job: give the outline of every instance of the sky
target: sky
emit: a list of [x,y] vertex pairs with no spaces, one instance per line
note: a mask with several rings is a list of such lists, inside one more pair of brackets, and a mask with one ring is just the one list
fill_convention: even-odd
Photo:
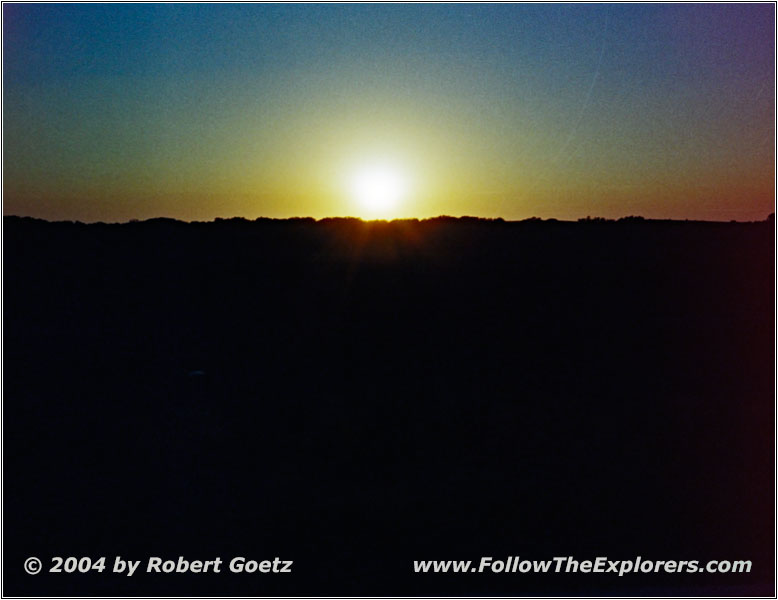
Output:
[[3,4],[3,14],[3,213],[61,220],[121,222],[163,216],[186,220],[210,220],[217,217],[355,216],[369,218],[460,216],[575,219],[587,216],[759,221],[774,210],[775,4]]

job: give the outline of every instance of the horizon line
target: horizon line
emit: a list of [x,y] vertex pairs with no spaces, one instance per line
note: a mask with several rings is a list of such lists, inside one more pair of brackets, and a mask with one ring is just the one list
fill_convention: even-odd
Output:
[[482,217],[471,215],[456,216],[443,214],[431,217],[400,217],[388,219],[372,219],[346,215],[342,216],[329,216],[317,218],[309,216],[275,217],[260,216],[252,219],[244,216],[216,217],[210,220],[189,220],[165,216],[150,217],[144,219],[134,218],[124,221],[83,221],[76,219],[63,219],[53,220],[29,215],[3,214],[4,219],[8,218],[40,221],[53,224],[62,223],[90,225],[134,225],[157,221],[163,221],[186,224],[214,224],[224,222],[242,222],[251,223],[272,221],[277,222],[285,221],[322,223],[329,221],[337,221],[360,222],[365,224],[420,223],[439,221],[456,221],[502,223],[508,224],[517,223],[598,223],[643,222],[710,223],[762,223],[774,220],[775,212],[771,212],[765,218],[756,220],[719,220],[684,218],[652,218],[639,215],[628,215],[616,218],[611,218],[589,215],[575,219],[542,218],[535,216],[519,219],[506,219],[502,217]]

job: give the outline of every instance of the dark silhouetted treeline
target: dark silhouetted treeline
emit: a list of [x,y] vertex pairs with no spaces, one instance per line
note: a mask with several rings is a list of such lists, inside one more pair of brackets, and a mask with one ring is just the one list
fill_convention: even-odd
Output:
[[[773,594],[774,222],[736,223],[585,219],[581,222],[461,218],[367,222],[354,219],[225,220],[190,224],[163,218],[117,225],[66,223],[4,217],[4,571],[6,595],[590,595]],[[753,560],[748,575],[414,575],[411,561],[517,556],[537,560],[569,555],[580,559]],[[26,557],[70,556],[291,558],[296,562],[292,576],[26,576],[20,567]]]

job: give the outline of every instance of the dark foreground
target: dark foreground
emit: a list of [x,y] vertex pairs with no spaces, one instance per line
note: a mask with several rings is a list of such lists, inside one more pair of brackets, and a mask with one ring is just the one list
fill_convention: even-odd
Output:
[[[368,224],[352,221],[229,221],[194,225],[162,220],[120,225],[57,224],[5,217],[4,222],[4,595],[611,595],[772,595],[774,566],[773,223],[734,224],[640,221],[605,223],[438,221]],[[559,556],[629,560],[751,560],[750,574],[413,574],[413,560],[479,560],[483,556],[544,560]],[[104,573],[25,575],[22,564],[28,556],[40,557],[47,572],[53,557],[108,557]],[[225,560],[220,575],[145,574],[149,557]],[[232,574],[225,563],[233,557],[294,560],[292,574]],[[143,561],[134,577],[110,574],[115,556]]]

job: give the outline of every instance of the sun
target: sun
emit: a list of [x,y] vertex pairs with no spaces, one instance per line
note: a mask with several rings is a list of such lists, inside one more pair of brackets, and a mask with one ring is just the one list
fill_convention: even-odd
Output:
[[361,165],[354,169],[349,178],[349,193],[358,210],[366,216],[376,218],[390,218],[396,215],[401,206],[408,196],[410,189],[410,180],[408,174],[397,165],[386,162],[375,162]]

